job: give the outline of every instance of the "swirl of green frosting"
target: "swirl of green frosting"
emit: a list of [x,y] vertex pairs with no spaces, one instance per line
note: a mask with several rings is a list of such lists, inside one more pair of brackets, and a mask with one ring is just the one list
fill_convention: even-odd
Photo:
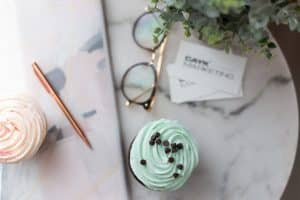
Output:
[[160,119],[160,120],[148,123],[141,129],[131,146],[129,161],[131,170],[138,180],[144,184],[148,189],[163,191],[167,190],[170,191],[180,188],[187,180],[198,163],[198,154],[197,147],[188,133],[182,126],[175,121]]

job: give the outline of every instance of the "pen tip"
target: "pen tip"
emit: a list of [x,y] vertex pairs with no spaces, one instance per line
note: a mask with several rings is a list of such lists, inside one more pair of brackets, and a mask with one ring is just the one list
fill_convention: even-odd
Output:
[[87,146],[92,150],[93,150],[93,148],[91,144],[87,138],[85,137],[84,136],[84,141]]

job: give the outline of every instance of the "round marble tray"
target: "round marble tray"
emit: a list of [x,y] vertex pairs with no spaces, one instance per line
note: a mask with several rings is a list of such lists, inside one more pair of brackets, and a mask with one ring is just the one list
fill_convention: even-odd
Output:
[[126,152],[131,141],[143,125],[148,121],[163,118],[175,119],[181,122],[192,133],[199,143],[200,164],[191,178],[183,188],[175,192],[153,192],[146,189],[136,182],[130,174],[130,188],[133,199],[197,199],[212,200],[216,199],[241,200],[245,199],[268,200],[280,199],[289,178],[293,164],[296,151],[298,135],[298,110],[294,85],[286,62],[280,48],[275,51],[276,56],[271,62],[258,55],[250,55],[248,61],[244,83],[244,97],[239,99],[199,102],[178,105],[170,102],[166,64],[174,62],[179,42],[182,38],[180,31],[174,30],[169,38],[157,100],[153,111],[149,113],[138,107],[128,108],[124,106],[124,101],[119,88],[121,78],[126,69],[136,62],[149,60],[150,55],[136,46],[131,36],[132,25],[136,17],[142,13],[147,1],[133,0],[129,2],[112,0],[106,2],[106,8],[113,64],[120,110],[122,130]]

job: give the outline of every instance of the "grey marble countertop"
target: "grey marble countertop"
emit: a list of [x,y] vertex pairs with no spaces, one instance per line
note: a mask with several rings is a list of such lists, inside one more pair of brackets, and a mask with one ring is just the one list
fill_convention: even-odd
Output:
[[[143,11],[148,2],[139,0],[123,1],[112,0],[106,2],[106,10],[116,87],[116,91],[118,95],[121,124],[125,151],[127,151],[130,143],[139,130],[146,122],[161,118],[176,119],[189,129],[199,144],[200,164],[191,178],[183,188],[175,192],[153,192],[146,189],[136,182],[129,173],[130,190],[133,199],[200,199],[215,200],[219,199],[238,200],[248,199],[265,200],[271,200],[280,199],[289,178],[294,161],[296,151],[298,135],[298,110],[294,85],[286,62],[280,49],[276,50],[274,59],[269,61],[258,55],[249,55],[244,83],[244,97],[239,99],[189,103],[178,105],[170,102],[168,83],[168,77],[164,66],[157,99],[153,112],[148,113],[137,107],[128,108],[123,105],[125,101],[120,92],[119,86],[122,75],[129,66],[137,62],[149,60],[150,55],[136,46],[132,38],[131,33],[133,22]],[[174,28],[168,41],[164,65],[174,62],[179,41],[183,39],[179,29]]]

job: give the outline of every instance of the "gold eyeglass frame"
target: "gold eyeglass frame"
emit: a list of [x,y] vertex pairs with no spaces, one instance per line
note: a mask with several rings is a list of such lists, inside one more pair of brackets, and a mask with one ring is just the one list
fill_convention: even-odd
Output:
[[[135,43],[140,47],[148,51],[152,52],[151,58],[150,62],[140,62],[133,65],[127,69],[122,78],[121,85],[121,89],[122,93],[126,100],[126,101],[125,105],[129,107],[133,104],[139,105],[144,107],[143,108],[147,111],[151,111],[155,102],[156,93],[158,85],[158,81],[160,77],[161,73],[162,66],[164,54],[167,42],[167,38],[165,34],[160,42],[156,45],[153,49],[147,48],[139,44],[140,43],[136,40],[135,33],[134,32],[139,20],[143,17],[148,14],[151,14],[151,12],[145,12],[139,17],[137,19],[134,24],[133,28],[133,32],[132,32]],[[125,89],[125,84],[126,78],[130,71],[136,67],[142,66],[140,65],[146,66],[151,68],[154,74],[154,82],[152,86],[148,88],[143,91],[138,95],[132,98],[131,98],[126,94]],[[151,90],[152,90],[150,95],[148,99],[142,102],[136,101],[140,98],[146,93],[147,93]]]

